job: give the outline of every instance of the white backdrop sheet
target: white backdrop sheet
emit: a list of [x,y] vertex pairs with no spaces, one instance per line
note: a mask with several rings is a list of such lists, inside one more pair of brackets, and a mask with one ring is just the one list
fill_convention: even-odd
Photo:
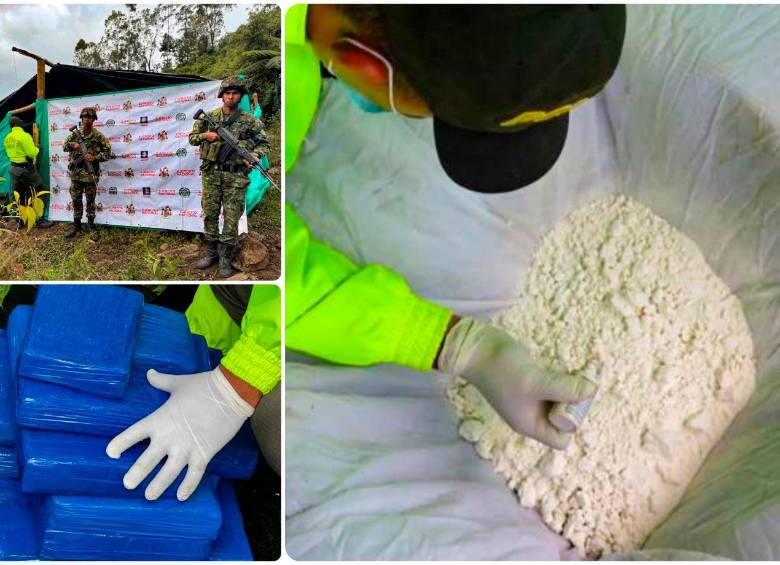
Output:
[[[502,195],[479,195],[455,186],[438,166],[429,120],[410,120],[387,114],[363,114],[351,104],[340,85],[329,80],[317,119],[294,171],[287,178],[287,195],[316,235],[361,263],[380,262],[403,274],[417,292],[460,313],[485,317],[514,304],[539,239],[569,212],[597,198],[622,191],[647,206],[695,240],[714,269],[742,299],[758,352],[759,384],[754,398],[713,452],[675,512],[650,539],[642,556],[682,559],[691,551],[739,559],[780,559],[780,295],[780,39],[779,6],[630,5],[625,47],[618,72],[601,96],[573,112],[567,141],[560,160],[544,178],[520,191]],[[319,365],[303,359],[286,367],[286,547],[291,557],[303,559],[553,559],[574,557],[565,540],[546,529],[534,512],[520,508],[511,490],[456,432],[456,421],[435,375],[388,366],[349,368]]]
[[[94,127],[109,138],[114,158],[102,164],[96,200],[96,222],[101,224],[203,232],[199,148],[189,144],[188,137],[194,122],[192,118],[199,108],[209,111],[222,105],[217,96],[220,81],[208,81],[134,91],[115,92],[73,98],[49,100],[48,106],[51,202],[48,217],[53,220],[73,221],[66,154],[61,147],[72,126],[78,124],[81,107],[95,106],[99,115]],[[246,232],[246,214],[239,223],[239,231]]]

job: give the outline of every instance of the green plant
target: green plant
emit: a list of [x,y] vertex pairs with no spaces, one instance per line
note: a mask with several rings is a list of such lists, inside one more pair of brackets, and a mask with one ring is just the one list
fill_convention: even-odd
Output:
[[49,191],[43,191],[35,192],[23,202],[18,191],[13,191],[14,201],[4,206],[6,210],[13,217],[18,217],[26,226],[28,232],[35,224],[36,220],[42,217],[44,209],[44,202],[40,197],[49,193]]

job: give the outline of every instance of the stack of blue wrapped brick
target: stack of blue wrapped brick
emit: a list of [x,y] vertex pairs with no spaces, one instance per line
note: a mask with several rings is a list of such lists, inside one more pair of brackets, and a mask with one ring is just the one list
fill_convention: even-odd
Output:
[[166,373],[187,375],[211,369],[219,360],[202,337],[190,333],[184,314],[144,303],[141,293],[128,289],[103,285],[42,285],[33,306],[17,306],[11,313],[6,331],[0,330],[0,506],[5,514],[0,523],[0,559],[109,560],[252,560],[231,479],[248,479],[253,473],[259,453],[248,425],[213,459],[197,491],[184,503],[174,497],[183,475],[155,502],[144,500],[143,493],[154,473],[132,492],[122,486],[122,477],[146,446],[138,444],[113,461],[104,452],[111,438],[161,405],[168,395],[146,383],[146,371],[151,368]]

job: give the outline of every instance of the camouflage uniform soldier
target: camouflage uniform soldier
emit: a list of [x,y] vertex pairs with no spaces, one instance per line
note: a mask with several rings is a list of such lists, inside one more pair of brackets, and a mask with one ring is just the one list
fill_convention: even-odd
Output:
[[[88,147],[89,151],[79,163],[73,162],[81,156],[83,149],[76,140],[76,132],[71,133],[66,139],[63,145],[63,151],[70,153],[69,174],[71,181],[70,191],[74,213],[74,222],[69,231],[65,234],[65,238],[71,238],[81,231],[81,222],[83,211],[82,194],[86,194],[87,208],[88,231],[92,240],[96,242],[99,236],[94,221],[96,213],[95,202],[100,171],[99,163],[111,159],[111,147],[107,137],[92,127],[97,117],[95,109],[91,107],[84,107],[81,112],[82,135]],[[92,163],[95,174],[94,179],[86,166],[86,160]]]
[[[209,130],[206,120],[196,120],[189,138],[190,144],[200,146],[203,194],[202,199],[206,253],[195,265],[204,270],[219,260],[219,276],[224,277],[230,276],[234,271],[232,267],[233,252],[237,241],[239,220],[245,209],[245,193],[249,180],[250,165],[234,153],[224,162],[219,162],[218,157],[222,145],[218,133]],[[215,122],[227,127],[243,148],[259,156],[267,152],[268,146],[261,121],[237,107],[241,97],[248,92],[241,79],[231,76],[223,80],[218,95],[223,101],[223,107],[210,112],[210,116]],[[219,233],[219,215],[224,208],[224,220],[223,233]]]

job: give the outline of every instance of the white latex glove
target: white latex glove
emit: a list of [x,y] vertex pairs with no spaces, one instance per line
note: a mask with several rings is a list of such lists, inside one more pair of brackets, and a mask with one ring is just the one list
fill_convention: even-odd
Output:
[[509,426],[519,433],[535,439],[557,449],[565,449],[571,435],[558,431],[548,420],[548,412],[553,402],[576,403],[595,395],[596,387],[586,379],[542,369],[534,361],[525,347],[505,332],[484,322],[463,317],[448,333],[439,358],[439,367],[442,371],[459,376],[476,386],[486,399]]
[[149,438],[151,443],[124,476],[123,483],[127,489],[135,489],[166,455],[167,459],[159,472],[146,488],[145,499],[155,500],[171,485],[186,465],[187,473],[177,491],[177,498],[183,502],[195,491],[212,457],[234,437],[254,409],[240,397],[218,367],[211,371],[190,375],[175,375],[163,374],[152,369],[147,372],[147,379],[152,386],[170,393],[168,400],[153,413],[140,420],[118,435],[107,445],[106,452],[109,457],[116,459],[132,445]]

